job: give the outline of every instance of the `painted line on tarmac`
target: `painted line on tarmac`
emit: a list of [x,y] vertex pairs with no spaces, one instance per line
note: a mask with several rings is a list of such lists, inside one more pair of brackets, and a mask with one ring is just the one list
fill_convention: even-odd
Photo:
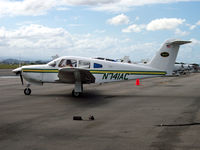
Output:
[[6,79],[15,78],[19,78],[19,76],[0,76],[1,79]]

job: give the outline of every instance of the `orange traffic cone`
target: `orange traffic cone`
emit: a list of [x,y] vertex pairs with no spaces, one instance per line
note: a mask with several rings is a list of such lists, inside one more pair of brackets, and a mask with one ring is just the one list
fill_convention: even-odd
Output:
[[139,86],[140,84],[140,83],[139,79],[136,79],[136,86]]

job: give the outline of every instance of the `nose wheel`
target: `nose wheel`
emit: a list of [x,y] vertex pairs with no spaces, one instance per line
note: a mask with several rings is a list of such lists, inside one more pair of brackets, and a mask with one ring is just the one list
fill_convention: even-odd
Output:
[[25,96],[26,95],[30,95],[31,93],[31,89],[29,88],[25,88],[24,91]]
[[24,94],[26,95],[30,95],[31,93],[31,89],[29,88],[30,86],[30,84],[27,84],[26,88],[24,90]]

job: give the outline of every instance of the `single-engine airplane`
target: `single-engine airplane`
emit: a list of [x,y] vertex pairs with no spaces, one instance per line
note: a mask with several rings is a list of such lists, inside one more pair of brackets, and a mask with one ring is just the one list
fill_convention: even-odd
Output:
[[34,83],[38,84],[43,85],[43,83],[61,83],[74,84],[75,86],[72,92],[72,96],[78,97],[83,91],[83,84],[98,83],[110,82],[127,80],[144,78],[153,77],[157,77],[167,75],[171,75],[174,68],[174,64],[179,50],[179,46],[183,44],[189,43],[192,41],[172,40],[167,40],[156,54],[149,63],[144,65],[142,64],[135,64],[116,62],[110,59],[96,58],[89,58],[70,56],[66,56],[60,57],[52,61],[47,64],[41,65],[35,65],[23,66],[13,70],[13,72],[20,75],[21,81],[23,85],[23,77],[28,83],[24,91],[25,96],[31,94],[30,84]]

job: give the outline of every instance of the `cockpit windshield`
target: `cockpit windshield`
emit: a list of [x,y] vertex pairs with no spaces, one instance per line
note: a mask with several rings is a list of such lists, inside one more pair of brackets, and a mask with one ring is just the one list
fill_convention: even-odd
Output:
[[55,67],[56,65],[56,61],[54,60],[48,63],[48,65],[52,67]]

